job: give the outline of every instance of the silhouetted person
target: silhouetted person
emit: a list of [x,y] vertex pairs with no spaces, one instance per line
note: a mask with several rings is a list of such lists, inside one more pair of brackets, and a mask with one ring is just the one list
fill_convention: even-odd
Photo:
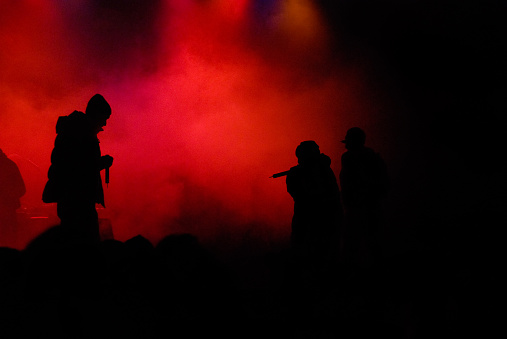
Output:
[[341,170],[339,176],[346,223],[344,232],[345,254],[350,263],[367,263],[371,260],[377,258],[380,254],[381,218],[381,202],[388,190],[389,180],[385,164],[380,155],[370,148],[365,146],[366,135],[364,131],[358,127],[353,127],[348,130],[343,141],[347,150],[341,157]]
[[12,240],[16,233],[17,221],[16,210],[21,206],[20,199],[26,192],[25,184],[18,167],[15,162],[8,158],[0,148],[0,229],[2,238],[10,238],[6,240]]
[[286,178],[287,190],[294,200],[294,212],[292,222],[292,230],[291,239],[295,247],[309,247],[319,246],[325,243],[339,231],[342,214],[342,209],[340,199],[340,194],[336,178],[330,166],[331,160],[328,156],[320,152],[319,147],[314,141],[303,141],[296,149],[296,156],[298,160],[298,165],[291,168]]
[[292,315],[296,323],[307,321],[306,317],[313,317],[311,313],[316,301],[321,298],[332,287],[336,268],[336,253],[339,245],[338,238],[342,221],[342,209],[338,184],[331,166],[331,159],[321,152],[316,142],[311,140],[301,142],[297,147],[295,153],[299,164],[290,169],[286,178],[287,190],[294,200],[294,212],[292,220],[291,245],[291,258],[288,263],[287,280],[287,295]]
[[43,201],[47,203],[56,202],[58,215],[61,220],[61,224],[72,229],[80,238],[92,240],[100,240],[99,232],[98,215],[94,204],[98,203],[105,207],[104,196],[100,171],[110,167],[113,161],[112,157],[108,155],[102,156],[97,135],[103,128],[111,114],[111,107],[101,94],[96,94],[88,102],[85,113],[78,111],[73,111],[70,115],[59,117],[56,127],[57,134],[51,156],[51,165],[48,172],[48,179],[43,194]]

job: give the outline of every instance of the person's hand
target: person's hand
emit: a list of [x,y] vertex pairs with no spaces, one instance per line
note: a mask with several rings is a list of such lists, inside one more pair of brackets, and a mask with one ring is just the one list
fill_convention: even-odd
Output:
[[103,168],[108,168],[112,166],[113,161],[113,157],[109,155],[105,155],[101,157],[101,161],[102,161]]

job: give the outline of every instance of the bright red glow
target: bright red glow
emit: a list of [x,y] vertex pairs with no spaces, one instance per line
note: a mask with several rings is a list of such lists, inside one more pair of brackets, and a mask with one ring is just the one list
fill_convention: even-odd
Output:
[[[339,156],[344,151],[339,143],[349,126],[367,121],[369,109],[359,71],[343,67],[328,49],[328,34],[316,8],[304,1],[288,2],[262,19],[253,14],[251,1],[220,1],[212,5],[191,1],[177,1],[139,13],[139,8],[124,9],[112,7],[86,7],[87,1],[49,5],[45,2],[24,1],[3,3],[0,7],[0,73],[1,81],[0,146],[7,155],[15,155],[27,185],[27,193],[22,201],[25,208],[32,209],[42,205],[41,194],[49,164],[57,118],[76,109],[84,111],[88,98],[99,92],[110,102],[113,112],[104,131],[99,136],[103,153],[115,157],[106,194],[106,209],[99,211],[100,215],[111,219],[115,237],[122,241],[140,233],[154,241],[171,232],[191,232],[204,238],[220,237],[227,232],[240,239],[245,235],[276,238],[286,236],[290,231],[292,200],[286,191],[284,179],[268,179],[271,174],[288,169],[296,163],[294,151],[300,141],[312,139],[332,158],[335,172],[339,171]],[[41,228],[24,229],[26,240],[34,237]]]

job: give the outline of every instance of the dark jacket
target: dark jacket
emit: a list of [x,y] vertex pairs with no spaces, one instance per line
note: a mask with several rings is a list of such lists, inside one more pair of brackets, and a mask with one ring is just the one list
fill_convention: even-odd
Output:
[[69,115],[59,117],[56,127],[57,134],[51,156],[51,165],[48,172],[48,180],[43,193],[43,201],[47,203],[66,201],[90,203],[98,203],[104,206],[104,196],[100,172],[104,167],[101,160],[101,152],[98,138],[84,112],[75,111]]
[[22,177],[18,167],[15,162],[10,159],[0,150],[0,208],[10,209],[11,210],[19,208],[21,206],[20,199],[26,192],[26,188]]
[[343,202],[345,209],[356,209],[371,208],[377,206],[382,198],[386,195],[389,185],[389,180],[386,167],[384,162],[380,155],[367,146],[359,149],[345,152],[342,156],[341,161],[342,166],[339,177]]
[[286,180],[287,190],[294,200],[294,213],[292,221],[292,231],[295,236],[299,235],[306,238],[325,237],[337,231],[339,227],[342,214],[339,189],[336,178],[330,166],[331,160],[328,156],[321,154],[315,161],[304,166],[300,165],[292,167],[287,176]]

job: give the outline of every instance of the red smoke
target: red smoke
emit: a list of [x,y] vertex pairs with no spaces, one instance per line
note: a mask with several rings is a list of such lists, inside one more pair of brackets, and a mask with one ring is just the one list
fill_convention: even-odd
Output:
[[[0,147],[18,163],[27,184],[27,193],[22,201],[25,208],[34,209],[43,205],[40,198],[49,165],[57,118],[76,109],[84,111],[88,98],[99,92],[110,102],[113,113],[100,137],[102,153],[114,156],[109,187],[105,189],[106,209],[98,214],[111,219],[115,238],[123,241],[140,233],[155,242],[165,235],[174,232],[191,232],[202,238],[215,239],[227,237],[233,241],[247,236],[273,239],[288,236],[292,212],[292,200],[286,191],[284,179],[268,179],[271,174],[288,169],[296,163],[294,149],[303,140],[315,140],[332,159],[335,173],[339,172],[339,158],[343,150],[339,141],[351,125],[370,126],[375,119],[369,115],[370,106],[359,68],[343,66],[336,54],[329,51],[333,38],[318,11],[309,1],[273,1],[261,6],[249,1],[188,1],[139,2],[61,1],[48,2],[22,1],[2,3],[0,18],[0,74],[1,80]],[[24,229],[26,239],[34,237],[40,228]]]

